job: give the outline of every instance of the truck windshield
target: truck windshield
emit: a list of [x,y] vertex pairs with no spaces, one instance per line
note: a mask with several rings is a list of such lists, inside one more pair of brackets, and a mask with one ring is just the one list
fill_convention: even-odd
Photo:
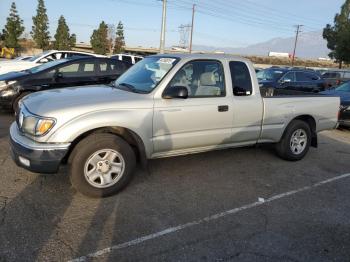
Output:
[[282,76],[284,72],[281,70],[276,70],[266,69],[258,72],[257,75],[258,80],[277,80]]
[[142,60],[133,66],[127,71],[123,74],[114,82],[114,86],[121,89],[134,92],[141,93],[150,93],[158,84],[164,77],[174,66],[178,61],[178,59],[170,57],[158,57],[148,57]]

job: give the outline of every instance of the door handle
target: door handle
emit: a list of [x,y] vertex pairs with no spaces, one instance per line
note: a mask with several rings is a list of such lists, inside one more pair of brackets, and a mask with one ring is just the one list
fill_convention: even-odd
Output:
[[227,105],[221,105],[219,106],[218,107],[218,112],[225,112],[229,110],[229,106]]

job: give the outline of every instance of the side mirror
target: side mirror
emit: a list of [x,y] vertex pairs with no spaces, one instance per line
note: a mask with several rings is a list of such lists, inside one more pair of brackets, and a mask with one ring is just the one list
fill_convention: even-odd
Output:
[[163,94],[163,98],[166,99],[170,99],[177,98],[184,99],[188,98],[188,91],[186,87],[182,86],[173,86],[166,88],[166,89]]
[[59,73],[55,74],[55,78],[54,76],[55,80],[58,80],[63,78],[63,74],[61,72],[57,72]]

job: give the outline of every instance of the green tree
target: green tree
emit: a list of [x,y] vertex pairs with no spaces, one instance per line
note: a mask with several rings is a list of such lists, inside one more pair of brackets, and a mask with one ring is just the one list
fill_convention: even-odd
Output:
[[346,0],[344,4],[342,5],[340,13],[335,15],[334,21],[334,25],[327,24],[323,31],[323,38],[327,40],[327,46],[331,51],[329,54],[330,57],[336,60],[339,64],[339,68],[341,68],[343,62],[350,64],[350,16],[349,18],[350,12],[350,0]]
[[7,17],[7,22],[4,29],[3,28],[2,38],[4,41],[4,45],[7,47],[11,48],[15,48],[16,52],[20,47],[19,42],[19,38],[22,34],[24,31],[23,21],[19,16],[17,11],[15,2],[14,1],[11,5],[10,14],[8,18]]
[[48,18],[45,7],[44,0],[38,0],[38,3],[37,12],[36,16],[32,17],[33,23],[32,30],[31,34],[38,48],[44,49],[44,50],[49,48],[50,42],[49,44],[50,37],[48,29],[49,25]]
[[69,28],[64,17],[61,15],[58,21],[58,25],[55,36],[54,35],[55,40],[53,45],[54,49],[61,50],[71,50],[71,48],[75,46],[76,41],[76,37],[75,34],[70,35]]
[[107,25],[103,20],[100,24],[98,29],[94,30],[92,35],[90,39],[90,41],[92,48],[95,53],[104,55],[107,54],[108,50],[108,27]]
[[120,53],[124,52],[125,44],[124,31],[124,27],[122,22],[120,20],[117,27],[115,42],[114,45],[113,53]]

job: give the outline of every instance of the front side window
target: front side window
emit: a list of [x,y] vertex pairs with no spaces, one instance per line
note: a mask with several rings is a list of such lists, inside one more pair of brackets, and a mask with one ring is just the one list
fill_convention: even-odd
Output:
[[38,73],[55,66],[60,64],[63,63],[67,62],[67,60],[63,59],[59,60],[57,60],[40,65],[26,70],[27,71],[31,73]]
[[265,69],[258,72],[257,75],[258,80],[263,81],[267,81],[271,80],[275,81],[279,79],[284,73],[284,71],[271,69]]
[[169,84],[168,89],[177,86],[186,87],[188,91],[189,98],[204,97],[216,97],[225,96],[225,92],[224,75],[222,66],[220,62],[216,61],[195,61],[188,63],[179,70]]
[[114,82],[114,86],[121,89],[133,92],[144,93],[150,93],[158,84],[164,77],[175,65],[178,61],[178,59],[170,57],[162,57],[157,56],[153,57],[148,57],[142,60],[133,66],[123,74]]
[[234,61],[236,62],[230,62],[229,64],[231,75],[233,92],[235,96],[247,96],[252,94],[252,85],[251,76],[248,68],[246,64],[242,62],[238,62]]
[[293,72],[287,72],[289,73],[285,74],[286,75],[282,77],[281,81],[284,82],[295,82],[295,73]]

